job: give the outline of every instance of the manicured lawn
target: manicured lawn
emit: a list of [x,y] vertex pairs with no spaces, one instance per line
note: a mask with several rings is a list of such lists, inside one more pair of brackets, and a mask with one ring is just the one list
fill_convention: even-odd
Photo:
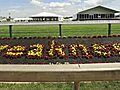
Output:
[[[32,83],[30,84],[0,84],[0,90],[73,90],[74,86],[73,88],[73,83]],[[120,90],[120,81],[111,81],[109,82],[98,82],[84,83],[80,83],[80,90]]]
[[[91,36],[96,35],[107,35],[108,33],[108,25],[106,24],[102,25],[104,24],[100,25],[62,25],[62,36],[89,36],[93,35]],[[59,26],[57,25],[51,25],[53,26],[47,25],[49,26],[43,25],[45,26],[13,26],[13,37],[28,37],[43,36],[59,36]],[[9,37],[9,30],[8,26],[0,26],[0,37]],[[112,27],[112,34],[120,34],[120,25],[118,24],[113,24]]]

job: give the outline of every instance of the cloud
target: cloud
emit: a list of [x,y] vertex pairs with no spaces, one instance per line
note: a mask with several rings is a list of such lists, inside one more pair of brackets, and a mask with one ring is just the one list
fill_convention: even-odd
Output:
[[107,4],[112,2],[112,0],[88,0],[84,1],[85,4],[93,6],[91,5],[98,5]]
[[83,1],[81,0],[69,0],[67,1],[73,4],[80,3]]
[[54,8],[58,7],[62,8],[60,7],[70,6],[71,4],[72,3],[64,2],[54,2],[46,3],[40,0],[33,0],[30,2],[34,5],[39,6],[44,6],[44,9],[46,7],[50,7]]
[[83,3],[90,5],[96,5],[97,4],[99,0],[87,0]]
[[11,9],[9,10],[8,11],[8,12],[17,13],[20,11],[15,9]]
[[51,7],[64,7],[72,5],[70,4],[72,3],[62,2],[63,3],[59,2],[52,2],[48,5]]
[[42,2],[39,0],[31,0],[31,3],[38,6],[42,5]]
[[[54,12],[59,14],[66,15],[72,15],[77,13],[77,12],[86,8],[88,8],[92,6],[93,7],[97,5],[105,5],[111,3],[113,0],[61,0],[63,1],[58,0],[54,1],[56,0],[47,1],[49,0],[31,0],[31,3],[36,6],[38,6],[39,10],[44,11],[51,12],[55,13]],[[117,0],[114,0],[115,1]]]
[[39,6],[37,7],[41,10],[38,11],[43,11],[56,13],[61,14],[61,11],[64,15],[68,9],[67,8],[67,7],[71,7],[73,5],[69,2],[56,2],[58,1],[52,2],[54,1],[50,2],[46,2],[43,0],[31,0],[31,4],[35,5],[33,6]]
[[[29,6],[20,6],[22,5],[18,6],[14,6],[10,8],[4,10],[4,12],[2,12],[2,15],[4,15],[8,16],[8,12],[11,12],[11,15],[14,17],[30,17],[28,16],[32,15],[42,12],[49,12],[59,14],[65,16],[70,16],[74,15],[82,10],[86,10],[84,9],[89,8],[99,5],[101,5],[106,6],[114,8],[118,7],[118,8],[120,7],[119,3],[120,1],[118,0],[113,0],[115,1],[111,0],[29,0],[29,4],[32,4]],[[116,4],[117,2],[117,6]],[[113,3],[115,4],[112,4]]]

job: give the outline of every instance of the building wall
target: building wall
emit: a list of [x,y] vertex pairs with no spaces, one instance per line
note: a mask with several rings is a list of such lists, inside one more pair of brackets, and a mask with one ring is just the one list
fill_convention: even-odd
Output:
[[57,17],[30,17],[33,18],[33,21],[58,21],[60,19]]
[[77,20],[97,20],[100,19],[98,20],[102,19],[100,20],[105,19],[103,20],[110,19],[115,19],[115,12],[111,10],[105,8],[97,7],[98,8],[89,9],[78,13],[77,16]]

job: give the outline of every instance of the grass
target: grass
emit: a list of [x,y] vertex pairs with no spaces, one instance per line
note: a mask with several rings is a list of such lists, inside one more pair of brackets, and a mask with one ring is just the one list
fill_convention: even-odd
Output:
[[[74,83],[31,83],[29,84],[0,84],[0,90],[72,90],[74,89],[73,84]],[[101,81],[97,82],[84,83],[80,83],[80,90],[120,90],[120,81],[113,81],[107,82],[109,81],[100,82]]]
[[[43,36],[59,36],[59,26],[57,25],[50,25],[52,26],[48,25],[49,26],[43,25],[45,26],[13,26],[13,30],[12,31],[13,37],[28,37]],[[98,25],[62,25],[62,36],[77,36],[75,35],[80,36],[89,36],[93,35],[91,36],[96,35],[107,35],[108,33],[108,25],[106,24],[102,24]],[[0,29],[0,37],[9,37],[9,27],[7,26],[1,26]],[[112,34],[120,34],[120,25],[118,24],[112,24]]]

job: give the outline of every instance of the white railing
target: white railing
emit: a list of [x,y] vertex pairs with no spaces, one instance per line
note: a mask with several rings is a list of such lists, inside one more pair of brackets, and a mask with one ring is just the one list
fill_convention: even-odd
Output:
[[0,22],[0,25],[53,25],[66,24],[109,24],[107,23],[112,24],[120,24],[120,20],[90,20],[92,21],[89,20],[87,21],[51,21],[37,22]]

